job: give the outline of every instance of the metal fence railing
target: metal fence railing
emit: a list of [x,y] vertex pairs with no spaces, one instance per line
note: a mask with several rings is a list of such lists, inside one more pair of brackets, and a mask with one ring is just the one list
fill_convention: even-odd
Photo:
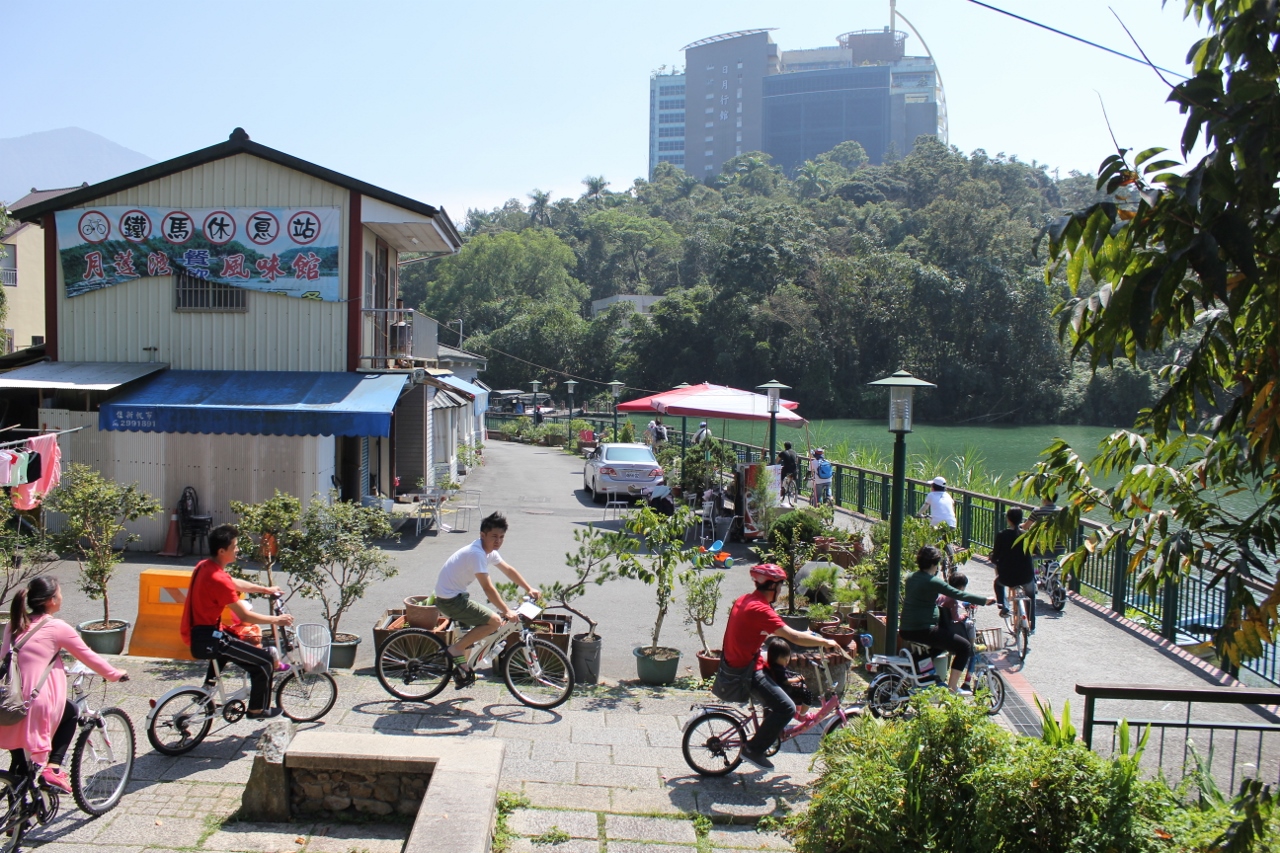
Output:
[[[1186,645],[1206,642],[1227,620],[1229,600],[1226,584],[1246,582],[1238,578],[1215,579],[1211,572],[1199,571],[1166,582],[1159,595],[1151,596],[1136,589],[1140,571],[1129,571],[1132,552],[1121,542],[1107,554],[1091,554],[1071,581],[1071,588],[1124,615],[1134,615],[1166,640]],[[1004,514],[1012,505],[1031,510],[1033,506],[1006,498],[950,488],[956,507],[961,546],[987,552],[993,547],[995,535],[1005,527]],[[835,462],[832,489],[836,505],[872,519],[888,520],[890,512],[892,475]],[[1268,684],[1280,684],[1280,649],[1275,642],[1264,644],[1262,655],[1244,663],[1242,668]],[[908,516],[918,513],[931,487],[926,481],[907,479],[905,505]],[[740,462],[749,464],[762,460],[767,449],[741,442],[726,441]],[[1067,544],[1073,550],[1100,526],[1095,522],[1083,520]],[[598,415],[583,417],[599,432],[612,427],[612,417]],[[668,423],[669,443],[690,443],[693,437]],[[491,429],[515,416],[488,414]],[[1269,590],[1260,583],[1250,582],[1251,589],[1265,597]],[[1240,668],[1224,665],[1223,669],[1238,678]],[[546,416],[549,422],[567,421],[569,416]],[[801,470],[807,470],[808,459],[801,456]]]

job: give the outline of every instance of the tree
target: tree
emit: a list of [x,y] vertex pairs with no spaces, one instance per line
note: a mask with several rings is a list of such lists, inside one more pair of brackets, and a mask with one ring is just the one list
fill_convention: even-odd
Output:
[[79,564],[79,587],[90,599],[103,601],[103,627],[110,627],[109,584],[123,558],[123,550],[115,547],[117,539],[124,545],[139,539],[137,534],[127,532],[125,524],[156,514],[161,508],[159,502],[140,490],[137,483],[124,486],[107,479],[99,472],[81,463],[73,463],[63,476],[60,485],[44,499],[45,510],[63,514],[62,527],[50,537],[54,547],[60,554],[70,554]]
[[610,182],[602,176],[587,176],[581,182],[586,188],[583,198],[595,201],[599,201],[606,192]]
[[[1058,308],[1062,334],[1094,367],[1176,345],[1182,349],[1160,374],[1168,385],[1133,430],[1119,430],[1103,443],[1099,457],[1087,467],[1063,441],[1048,448],[1048,460],[1022,482],[1027,492],[1068,494],[1057,528],[1064,531],[1088,511],[1105,511],[1111,521],[1069,559],[1068,570],[1088,556],[1132,544],[1129,571],[1141,570],[1139,586],[1154,596],[1165,579],[1199,568],[1215,573],[1229,594],[1229,614],[1215,642],[1232,664],[1261,653],[1263,641],[1275,641],[1280,588],[1273,569],[1280,536],[1280,372],[1275,335],[1280,323],[1280,236],[1274,211],[1280,208],[1280,92],[1275,83],[1280,66],[1272,49],[1280,30],[1274,3],[1188,0],[1186,11],[1208,24],[1209,34],[1190,51],[1195,76],[1173,87],[1170,97],[1188,115],[1180,147],[1184,159],[1202,139],[1208,151],[1184,171],[1158,147],[1132,155],[1123,148],[1102,163],[1097,188],[1122,199],[1101,201],[1055,222],[1050,230],[1051,274],[1064,268],[1072,296]],[[1222,496],[1242,489],[1256,493],[1257,510],[1234,514],[1221,503]],[[1271,591],[1259,600],[1242,580],[1264,578]],[[1094,482],[1096,474],[1119,472],[1119,481],[1108,487]]]
[[869,158],[863,146],[856,141],[850,140],[837,145],[829,151],[817,157],[816,162],[820,164],[829,163],[837,166],[851,174],[868,164]]
[[536,225],[548,226],[551,224],[550,211],[551,193],[536,188],[527,195],[531,202],[528,209],[531,224]]

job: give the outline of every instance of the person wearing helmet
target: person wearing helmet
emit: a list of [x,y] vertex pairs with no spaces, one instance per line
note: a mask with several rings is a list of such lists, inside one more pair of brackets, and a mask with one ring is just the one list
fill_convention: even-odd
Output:
[[712,436],[706,421],[699,423],[699,428],[695,434],[693,440],[693,445],[700,445],[709,440]]
[[734,602],[729,615],[722,645],[721,668],[750,669],[750,696],[766,710],[754,737],[742,748],[743,758],[763,769],[772,770],[774,765],[764,754],[795,715],[795,705],[783,686],[773,680],[759,652],[768,637],[778,636],[800,646],[839,648],[834,641],[810,632],[800,632],[786,625],[773,607],[781,587],[787,580],[785,570],[774,564],[761,564],[752,567],[749,572],[755,585],[755,591],[742,596]]
[[812,482],[811,501],[811,506],[818,506],[831,498],[831,484],[833,479],[834,471],[830,461],[826,459],[824,448],[818,447],[813,450],[813,457],[810,461],[809,466],[810,478]]
[[946,479],[940,476],[931,480],[931,491],[926,497],[924,507],[921,512],[921,516],[927,512],[932,525],[946,524],[954,528],[957,524],[957,520],[954,500],[946,490],[947,484]]

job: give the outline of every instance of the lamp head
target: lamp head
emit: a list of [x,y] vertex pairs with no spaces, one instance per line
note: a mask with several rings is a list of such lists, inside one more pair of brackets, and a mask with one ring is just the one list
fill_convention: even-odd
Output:
[[889,377],[869,383],[868,385],[888,387],[890,392],[889,432],[906,433],[912,431],[914,389],[922,387],[937,387],[934,383],[919,379],[904,370],[899,370]]
[[616,399],[620,397],[622,391],[625,387],[624,383],[618,380],[614,380],[608,383],[608,384],[611,389],[613,397]]
[[780,394],[781,390],[789,390],[791,386],[785,385],[774,380],[756,387],[767,394],[768,402],[768,411],[772,414],[777,414],[780,410]]

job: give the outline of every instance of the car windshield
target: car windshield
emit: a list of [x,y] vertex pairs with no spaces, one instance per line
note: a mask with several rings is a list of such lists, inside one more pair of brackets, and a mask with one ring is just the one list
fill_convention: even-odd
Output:
[[614,462],[635,462],[656,464],[656,460],[649,449],[641,447],[616,447],[612,448],[606,448],[605,455],[606,460]]

